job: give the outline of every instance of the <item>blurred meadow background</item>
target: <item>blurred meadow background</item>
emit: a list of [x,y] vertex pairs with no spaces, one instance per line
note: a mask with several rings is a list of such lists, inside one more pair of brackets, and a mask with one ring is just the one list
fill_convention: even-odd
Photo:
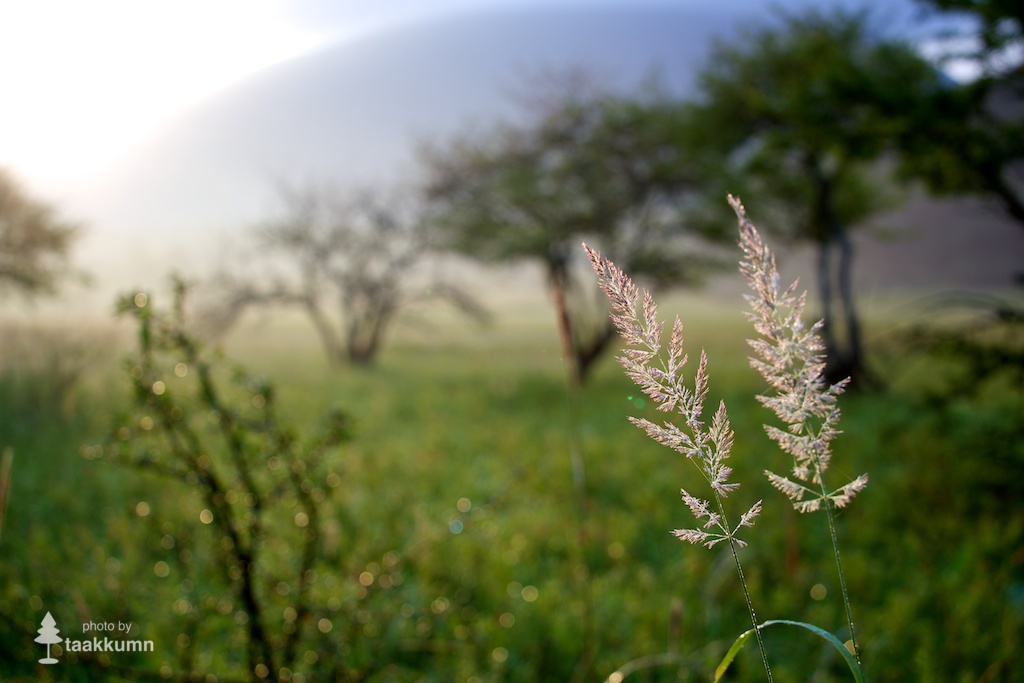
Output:
[[[840,0],[451,2],[52,2],[0,4],[0,681],[708,681],[732,641],[751,625],[728,548],[684,545],[669,532],[694,524],[679,491],[700,485],[691,465],[629,424],[627,416],[664,419],[614,361],[620,345],[580,243],[594,244],[658,297],[662,316],[681,315],[693,364],[707,350],[711,406],[724,399],[735,428],[736,505],[765,504],[741,557],[759,619],[799,619],[849,639],[828,530],[821,517],[797,514],[762,474],[789,466],[762,426],[774,420],[754,397],[766,389],[751,367],[735,223],[725,197],[735,193],[777,254],[783,278],[808,289],[808,323],[823,317],[829,381],[851,377],[832,466],[848,478],[868,472],[870,486],[835,516],[866,678],[876,681],[1024,681],[1024,194],[1024,18],[1017,3],[997,0]],[[808,633],[767,631],[766,648],[778,680],[850,681],[841,657]],[[57,665],[42,664],[48,612],[64,637],[152,640],[153,652],[72,652],[50,639]],[[765,680],[759,655],[748,646],[722,680]],[[132,634],[84,632],[89,623],[133,623]]]

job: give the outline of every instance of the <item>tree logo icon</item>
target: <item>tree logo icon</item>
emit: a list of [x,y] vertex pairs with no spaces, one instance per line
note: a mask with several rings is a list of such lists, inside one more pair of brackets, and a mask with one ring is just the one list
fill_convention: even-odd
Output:
[[59,631],[56,627],[56,623],[51,614],[47,612],[41,623],[41,627],[38,631],[39,635],[35,640],[35,642],[46,644],[47,648],[47,656],[38,662],[42,664],[54,664],[59,663],[57,659],[50,656],[50,645],[60,643],[63,639],[58,635]]

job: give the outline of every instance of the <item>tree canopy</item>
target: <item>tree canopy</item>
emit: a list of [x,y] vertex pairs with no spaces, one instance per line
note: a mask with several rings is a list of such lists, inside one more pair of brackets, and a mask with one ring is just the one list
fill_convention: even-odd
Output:
[[309,186],[280,188],[282,212],[253,229],[255,255],[231,269],[226,266],[215,276],[218,298],[204,313],[208,325],[218,332],[232,324],[245,309],[255,306],[280,305],[299,307],[310,317],[331,363],[346,361],[359,365],[372,365],[391,326],[406,308],[432,300],[446,300],[479,319],[487,318],[482,308],[464,291],[423,268],[432,250],[420,203],[406,193],[380,189]]
[[425,191],[432,204],[435,225],[445,246],[474,257],[492,261],[530,259],[543,263],[551,283],[567,356],[571,358],[580,379],[615,334],[609,324],[587,338],[579,311],[570,312],[571,266],[584,238],[600,246],[636,275],[662,285],[692,279],[700,267],[691,245],[686,249],[679,239],[683,228],[677,209],[695,185],[681,140],[680,103],[655,94],[633,99],[595,91],[571,92],[565,96],[545,99],[523,123],[499,125],[480,134],[465,135],[446,144],[424,147],[422,157],[426,171]]
[[61,279],[68,274],[68,261],[70,248],[80,233],[80,226],[60,217],[56,209],[48,203],[33,198],[9,172],[0,168],[0,293],[17,292],[28,296],[53,293]]
[[977,75],[963,83],[944,80],[916,93],[917,104],[905,110],[900,140],[903,153],[901,170],[905,176],[921,178],[932,192],[943,194],[980,194],[996,198],[1010,217],[1024,229],[1024,57],[1024,5],[1010,0],[920,0],[922,4],[938,10],[973,17],[977,22],[973,34],[952,36],[969,40],[946,41],[939,61],[958,60],[973,65]]
[[[851,277],[852,252],[847,229],[889,204],[889,183],[881,175],[878,160],[890,148],[900,126],[906,124],[900,111],[919,102],[912,91],[938,80],[932,68],[905,43],[880,37],[871,27],[869,15],[839,10],[829,14],[817,12],[785,17],[781,26],[755,29],[738,40],[717,43],[700,77],[699,99],[688,112],[688,121],[695,131],[689,138],[718,163],[706,165],[720,169],[707,178],[708,201],[725,209],[721,197],[729,190],[758,207],[759,221],[777,232],[814,243],[818,250],[818,286],[825,326],[823,330],[832,380],[859,373],[862,363],[858,321],[853,301]],[[837,323],[843,323],[846,339],[840,344]],[[842,318],[834,319],[836,301],[842,309]],[[713,215],[725,221],[724,210]]]

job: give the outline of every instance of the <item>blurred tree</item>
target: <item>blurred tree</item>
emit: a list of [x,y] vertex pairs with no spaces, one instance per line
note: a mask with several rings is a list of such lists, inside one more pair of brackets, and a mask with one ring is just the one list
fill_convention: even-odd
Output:
[[79,226],[60,218],[53,207],[31,197],[10,173],[0,168],[0,293],[15,291],[28,296],[54,292],[59,281],[68,274],[68,253],[73,242],[80,232]]
[[917,0],[920,5],[928,9],[972,18],[976,23],[965,31],[946,31],[946,37],[955,39],[954,43],[949,43],[950,53],[955,53],[957,58],[975,60],[989,72],[1021,71],[1021,55],[1007,54],[1013,50],[1019,50],[1024,37],[1024,6],[1017,0]]
[[882,172],[877,161],[887,151],[894,135],[895,113],[914,102],[911,95],[916,83],[934,78],[930,66],[907,45],[872,35],[867,14],[840,10],[828,15],[817,12],[784,17],[781,27],[756,29],[739,39],[716,45],[700,78],[699,101],[686,113],[694,152],[704,158],[718,158],[718,163],[703,162],[703,167],[719,169],[704,179],[709,202],[698,207],[697,221],[724,220],[725,206],[720,197],[728,190],[760,206],[758,222],[793,238],[812,242],[817,248],[817,277],[830,381],[863,375],[864,358],[851,277],[853,254],[848,228],[891,203],[890,183],[877,178]]
[[600,318],[587,309],[585,296],[593,296],[592,282],[580,293],[572,283],[575,266],[585,267],[579,244],[584,238],[597,245],[630,272],[657,285],[693,280],[704,261],[691,243],[682,242],[678,207],[694,183],[681,143],[680,104],[652,89],[641,98],[611,96],[580,80],[579,74],[560,73],[531,90],[527,121],[517,124],[502,124],[481,133],[465,135],[445,145],[424,146],[421,156],[426,170],[426,194],[433,207],[433,218],[443,245],[478,259],[493,261],[535,260],[543,264],[551,287],[565,357],[579,382],[616,335],[602,308]]
[[930,191],[940,194],[982,194],[998,199],[1009,217],[1024,228],[1024,4],[1013,0],[918,0],[923,5],[952,17],[972,20],[940,31],[934,43],[939,46],[940,64],[954,62],[966,67],[975,75],[964,83],[956,83],[948,79],[932,83],[930,88],[919,93],[919,103],[903,112],[900,141],[903,152],[901,170],[905,176],[923,179]]
[[[425,267],[431,248],[419,205],[407,197],[366,189],[343,192],[324,187],[307,186],[301,188],[281,187],[282,215],[257,227],[255,231],[257,254],[244,265],[249,272],[223,270],[216,277],[219,301],[203,313],[207,326],[221,333],[251,306],[282,305],[298,306],[310,316],[331,363],[346,361],[359,365],[372,364],[391,325],[403,309],[430,300],[445,299],[478,319],[486,318],[485,312],[468,294],[427,271]],[[340,315],[337,319],[328,311],[337,304]]]

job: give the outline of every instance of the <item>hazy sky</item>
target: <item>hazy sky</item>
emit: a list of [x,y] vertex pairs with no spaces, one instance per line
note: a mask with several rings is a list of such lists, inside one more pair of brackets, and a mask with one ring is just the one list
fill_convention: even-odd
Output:
[[[417,31],[387,31],[403,24],[452,32],[460,26],[495,26],[495,21],[478,21],[486,9],[560,6],[638,8],[670,5],[693,17],[678,37],[683,41],[764,22],[776,6],[797,13],[808,7],[871,7],[877,24],[905,35],[925,36],[915,0],[0,0],[0,168],[12,170],[32,195],[50,202],[87,227],[75,257],[96,279],[90,294],[96,310],[108,310],[112,295],[130,283],[152,283],[170,268],[202,270],[201,254],[210,254],[209,235],[241,230],[268,209],[267,163],[272,173],[313,173],[319,169],[294,128],[296,123],[341,120],[361,122],[392,95],[386,87],[349,108],[346,89],[362,85],[340,58],[347,53],[387,63],[358,65],[355,76],[409,70],[387,50],[411,51],[406,39]],[[256,112],[245,107],[265,100],[238,98],[241,93],[254,98],[283,75],[322,74],[337,74],[333,98],[306,97],[318,87],[301,81],[292,89],[267,91],[296,95],[295,106],[306,102],[325,110],[319,118],[295,111]],[[411,132],[421,133],[430,112],[412,107],[372,119],[383,137],[359,143],[403,143],[409,117],[416,122]],[[407,89],[437,91],[446,104],[460,91],[441,81],[453,79],[481,99],[480,85],[465,72],[431,62],[425,72],[436,75],[439,82]],[[334,148],[318,143],[334,163],[355,165],[360,173],[368,172],[344,126],[332,131]],[[517,37],[510,48],[536,58],[544,38],[530,32],[532,43]],[[320,50],[325,52],[253,78],[261,69]],[[381,38],[353,44],[351,52],[327,47],[379,32]],[[469,12],[478,14],[472,21],[428,22]],[[434,47],[421,54],[441,59]],[[558,39],[565,26],[545,38]],[[422,102],[408,92],[406,102]],[[243,135],[247,125],[259,134]],[[371,149],[374,158],[388,156]]]
[[316,0],[3,0],[0,5],[0,166],[11,167],[30,184],[57,187],[82,180],[98,172],[169,119],[221,89],[275,63],[387,25],[464,8],[511,4],[509,0],[343,0],[336,2]]
[[[273,64],[335,42],[394,24],[465,9],[515,5],[580,5],[641,3],[645,0],[423,0],[1,0],[0,7],[0,166],[11,168],[30,185],[47,195],[81,182],[103,170],[181,112],[231,84]],[[731,0],[728,4],[747,11],[768,4],[769,0]],[[834,4],[835,0],[782,0],[781,5]],[[676,0],[671,4],[718,5],[710,0]],[[912,0],[884,0],[906,7]]]

